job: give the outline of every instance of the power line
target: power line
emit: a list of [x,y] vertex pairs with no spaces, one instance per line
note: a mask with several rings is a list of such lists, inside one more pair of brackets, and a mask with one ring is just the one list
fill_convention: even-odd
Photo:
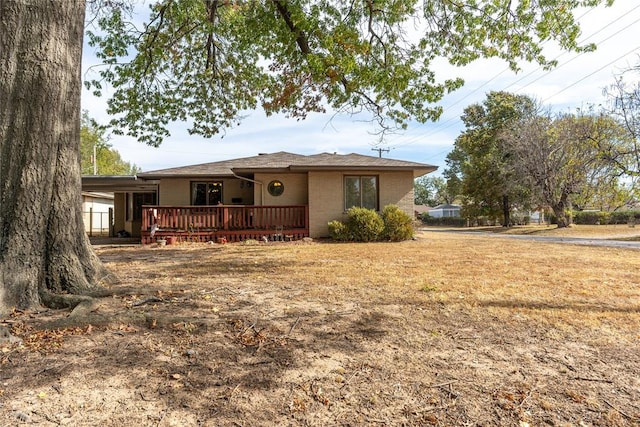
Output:
[[[614,19],[595,32],[578,42],[581,44],[587,41],[611,26],[613,24],[617,22],[627,15],[640,7],[640,4]],[[585,52],[581,52],[567,61],[550,70],[548,70],[541,76],[525,85],[522,89],[526,87],[557,70],[576,59],[585,54]],[[539,67],[522,76],[522,77],[506,86],[503,90],[506,90],[527,78],[538,71],[540,71],[543,67]],[[602,44],[638,22],[638,19],[598,43],[596,44]],[[553,59],[554,61],[567,54],[566,50]],[[585,12],[579,19],[586,15]],[[593,8],[589,12],[595,9]]]
[[[453,103],[448,105],[447,108],[450,109],[456,105],[467,99],[484,87],[506,72],[510,71],[510,67],[507,67],[470,92],[467,93],[463,96]],[[636,9],[640,6],[639,5],[610,22],[599,30],[581,41],[580,44],[602,31],[610,25],[616,22],[624,16]],[[426,136],[431,134],[426,135],[417,135],[410,140],[402,144],[394,146],[397,147],[409,145]],[[459,117],[453,117],[441,123],[441,124],[445,124],[449,122],[453,122],[452,124],[441,129],[445,129],[450,127],[458,122]],[[538,67],[507,87],[509,87],[541,69],[543,67]],[[592,7],[579,16],[577,20],[581,19],[593,11],[596,7]],[[563,52],[552,60],[556,60],[567,52]],[[546,40],[542,45],[547,44]],[[438,128],[432,134],[439,130]]]
[[[428,137],[453,126],[459,122],[459,117],[451,117],[430,130],[426,133],[418,135],[402,143],[395,145],[394,148],[410,145],[419,140]],[[637,49],[637,47],[593,72],[582,78],[568,85],[561,90],[550,97],[546,98],[544,101],[565,91],[601,71],[608,66],[630,54]],[[640,4],[622,14],[579,42],[583,43],[592,38],[640,7]],[[469,98],[472,95],[510,69],[506,68],[452,104],[447,107],[450,108]],[[541,76],[523,86],[518,90],[520,91],[565,65],[585,54],[584,51],[563,64],[548,71]],[[640,19],[638,19],[629,24],[602,40],[596,44],[602,44],[634,25],[638,23]],[[543,67],[539,67],[503,88],[505,90],[530,76],[541,69]],[[592,8],[580,17],[580,19],[596,8]],[[566,54],[565,51],[553,59],[555,60]]]
[[[585,54],[587,52],[581,52],[581,53],[570,59],[552,70],[550,70],[535,79],[531,81],[526,85],[517,90],[519,91],[523,91],[521,90],[540,80],[548,75],[572,62]],[[640,22],[640,18],[600,42],[600,43],[604,43],[612,38],[616,35],[637,23]],[[627,55],[626,54],[619,58],[606,65],[607,66]],[[517,82],[515,82],[505,88],[505,89],[510,87]],[[570,87],[583,80],[578,80],[580,81],[574,83]],[[603,70],[601,69],[597,70],[596,72]],[[589,76],[593,74],[592,72]]]
[[578,84],[609,66],[637,50],[640,49],[640,47],[634,47],[633,49],[601,67],[571,84],[565,87],[561,90],[550,96],[542,100],[544,102],[565,91]]

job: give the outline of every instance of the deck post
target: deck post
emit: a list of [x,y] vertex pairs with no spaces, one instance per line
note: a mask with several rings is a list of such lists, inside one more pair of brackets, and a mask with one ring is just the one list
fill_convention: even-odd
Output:
[[149,216],[149,210],[151,209],[146,206],[142,206],[142,217],[141,230],[150,230],[150,226],[148,218]]
[[224,230],[228,230],[229,228],[229,210],[227,206],[223,207],[223,228]]

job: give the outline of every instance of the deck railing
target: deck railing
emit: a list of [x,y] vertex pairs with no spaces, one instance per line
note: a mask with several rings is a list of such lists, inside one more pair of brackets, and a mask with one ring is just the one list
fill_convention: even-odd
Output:
[[304,205],[290,206],[221,205],[213,206],[156,206],[144,205],[142,209],[142,219],[141,232],[144,243],[149,243],[154,235],[163,236],[173,235],[181,239],[193,237],[200,239],[223,237],[231,241],[235,241],[264,236],[272,236],[276,231],[292,238],[299,238],[308,236],[308,206]]

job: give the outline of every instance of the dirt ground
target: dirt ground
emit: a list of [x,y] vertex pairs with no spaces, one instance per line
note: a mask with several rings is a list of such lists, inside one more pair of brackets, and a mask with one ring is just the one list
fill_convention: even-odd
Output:
[[18,339],[0,341],[0,425],[138,426],[495,426],[640,426],[640,250],[581,247],[425,231],[416,240],[398,243],[342,244],[327,242],[303,242],[235,244],[188,244],[165,246],[97,246],[99,256],[123,282],[112,289],[117,295],[99,300],[81,323],[69,323],[68,311],[17,312],[3,322]]

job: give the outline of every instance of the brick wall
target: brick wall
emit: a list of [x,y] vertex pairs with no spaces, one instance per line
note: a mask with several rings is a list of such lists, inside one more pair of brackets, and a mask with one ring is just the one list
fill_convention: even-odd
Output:
[[377,175],[379,179],[379,197],[380,209],[389,204],[394,204],[413,218],[414,213],[413,176],[413,171],[384,172],[366,171],[347,171],[343,172],[309,172],[309,203],[310,237],[328,237],[328,222],[335,220],[343,221],[346,217],[344,209],[344,191],[343,176],[348,175]]

